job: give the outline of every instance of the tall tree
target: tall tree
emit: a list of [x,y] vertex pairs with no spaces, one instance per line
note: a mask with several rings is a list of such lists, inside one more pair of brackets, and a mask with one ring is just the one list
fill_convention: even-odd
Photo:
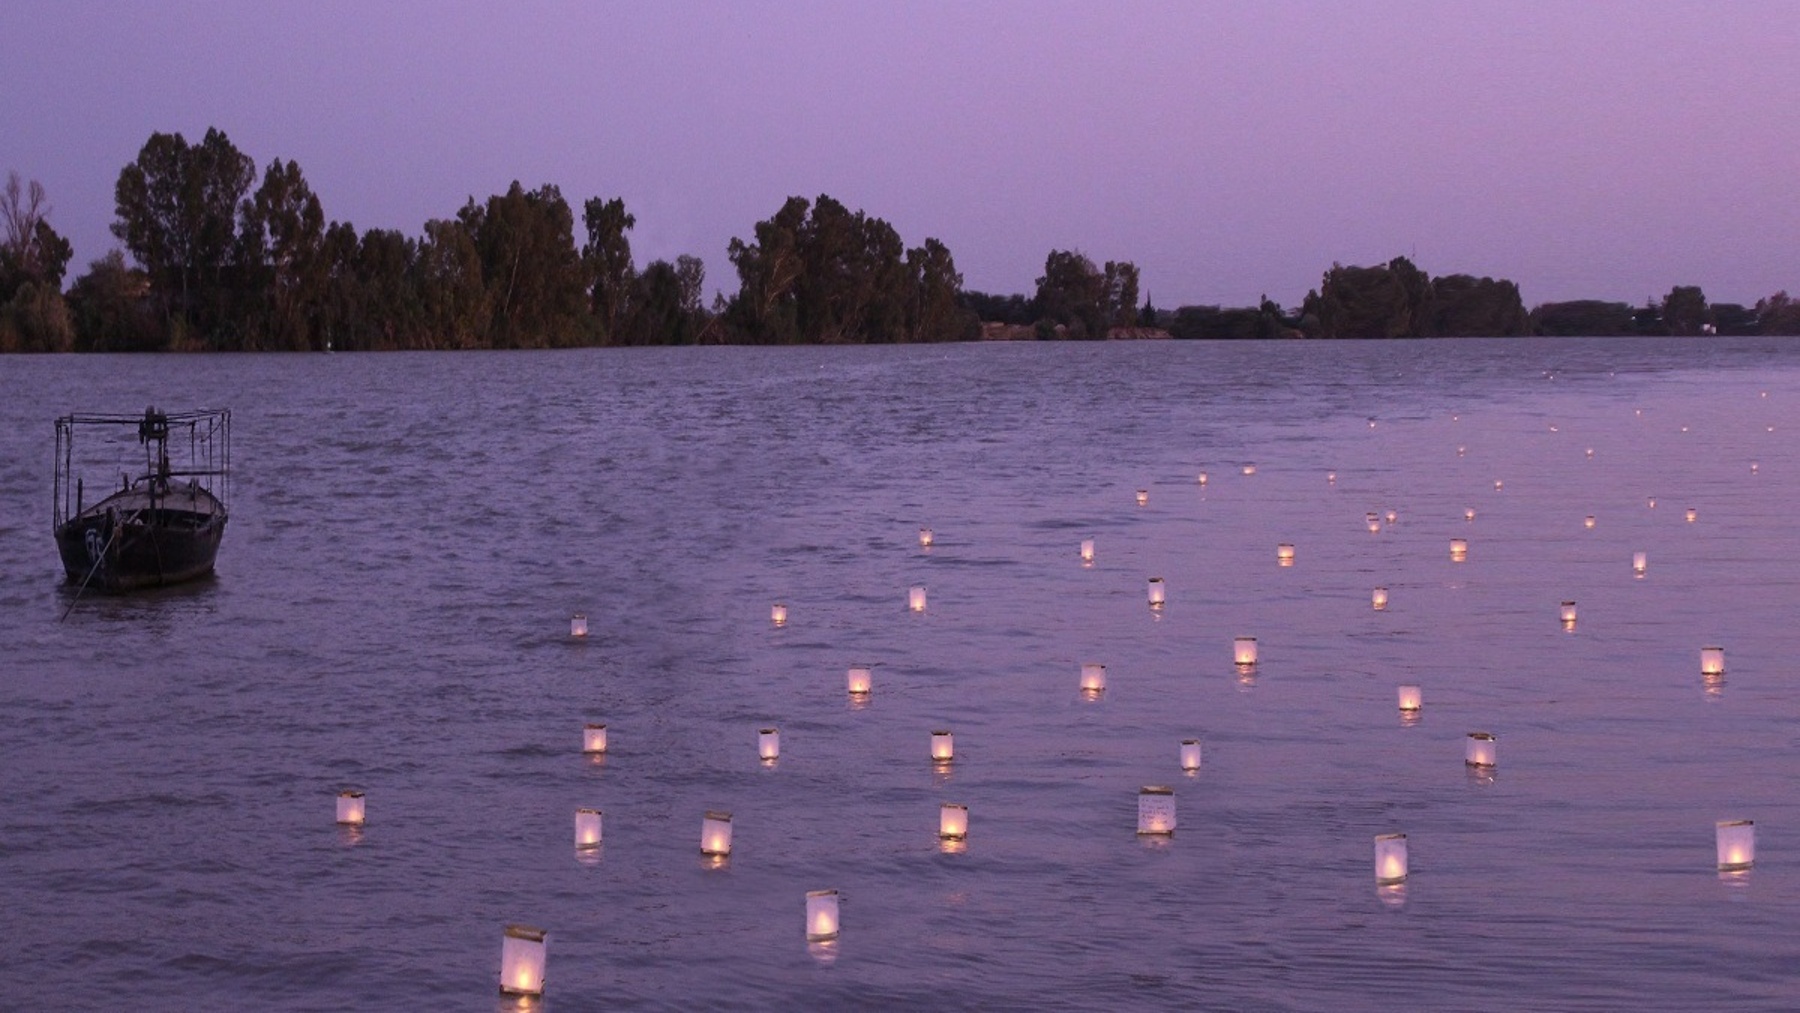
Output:
[[47,219],[50,209],[43,185],[35,179],[25,185],[17,171],[11,171],[0,197],[0,262],[0,303],[7,302],[25,284],[34,283],[58,293],[73,249],[71,245],[50,226]]
[[1107,276],[1079,251],[1053,250],[1048,254],[1043,275],[1036,282],[1036,301],[1042,324],[1065,326],[1067,336],[1072,339],[1103,339],[1110,319],[1110,285]]
[[749,340],[761,343],[785,343],[798,340],[795,287],[806,268],[801,253],[801,234],[811,203],[802,197],[790,197],[771,219],[756,223],[753,243],[734,237],[728,247],[728,255],[739,276],[739,291],[728,309],[733,325]]
[[1661,316],[1670,334],[1683,336],[1700,334],[1707,321],[1708,309],[1706,299],[1700,286],[1675,286],[1662,301]]
[[628,233],[635,225],[635,216],[627,212],[621,198],[605,201],[591,197],[585,204],[583,217],[587,238],[581,253],[591,287],[591,307],[604,340],[617,340],[624,326],[635,272]]
[[244,226],[244,246],[255,251],[271,341],[275,347],[286,349],[315,349],[321,347],[323,338],[316,332],[329,268],[324,258],[325,220],[320,202],[309,186],[296,162],[277,159],[267,165],[262,182],[250,203]]
[[573,238],[573,213],[557,187],[551,183],[528,192],[515,180],[505,195],[492,196],[481,206],[471,199],[459,214],[478,251],[492,308],[492,346],[501,348],[558,347],[577,343],[582,332],[583,269]]
[[963,279],[957,270],[950,250],[939,240],[927,237],[923,245],[908,251],[907,263],[917,289],[909,336],[911,341],[938,341],[969,340],[978,330],[979,322],[972,311],[963,308],[960,303]]

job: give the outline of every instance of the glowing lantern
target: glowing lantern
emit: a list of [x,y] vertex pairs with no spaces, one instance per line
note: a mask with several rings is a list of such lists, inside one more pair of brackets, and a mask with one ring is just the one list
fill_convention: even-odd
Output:
[[1257,641],[1255,637],[1237,637],[1234,641],[1234,656],[1235,664],[1241,669],[1253,668],[1257,662]]
[[1647,506],[1652,509],[1656,506],[1656,502],[1655,497],[1647,497]]
[[545,930],[517,924],[505,926],[501,957],[500,992],[507,995],[526,996],[541,996],[544,990],[547,936]]
[[1083,663],[1080,670],[1080,689],[1084,694],[1095,695],[1104,692],[1106,685],[1106,666],[1098,663]]
[[1496,766],[1497,737],[1493,733],[1483,732],[1470,732],[1466,738],[1465,763],[1469,766],[1479,768],[1492,768]]
[[1153,608],[1161,608],[1165,602],[1165,585],[1162,577],[1152,577],[1148,579],[1147,592],[1149,605]]
[[1137,834],[1142,835],[1172,835],[1176,828],[1176,810],[1173,789],[1162,786],[1146,786],[1141,788],[1138,797],[1138,811]]
[[940,818],[939,837],[948,840],[961,840],[967,838],[968,828],[968,809],[966,805],[945,803],[940,806]]
[[1391,885],[1403,882],[1408,874],[1407,839],[1405,833],[1392,833],[1375,836],[1374,841],[1375,874],[1378,885]]
[[1397,523],[1397,512],[1391,509],[1387,511],[1385,516],[1386,522],[1390,525]]
[[1464,512],[1465,521],[1472,522],[1475,518],[1476,513],[1473,508],[1466,508]]
[[1389,597],[1388,589],[1384,587],[1377,587],[1373,589],[1371,598],[1373,610],[1384,610],[1387,608]]
[[1148,494],[1148,489],[1138,489],[1135,494],[1137,506],[1147,506]]
[[1719,871],[1742,871],[1752,867],[1754,860],[1755,844],[1754,823],[1750,820],[1718,821],[1716,828],[1717,862]]
[[1750,464],[1750,471],[1754,474],[1759,472],[1759,462],[1753,460]]
[[1202,756],[1202,749],[1200,739],[1186,739],[1181,742],[1179,754],[1181,770],[1189,772],[1197,771],[1201,768]]
[[336,802],[336,822],[341,825],[360,826],[365,823],[365,795],[362,791],[344,790],[338,794]]
[[927,592],[925,586],[912,586],[909,591],[909,609],[914,612],[923,612],[926,608]]
[[788,615],[787,605],[781,603],[777,603],[771,606],[771,620],[773,625],[778,627],[783,626],[787,623]]
[[1461,457],[1466,455],[1466,446],[1460,444],[1457,448],[1457,455]]
[[1573,601],[1563,601],[1560,606],[1560,620],[1563,626],[1567,629],[1573,630],[1577,621],[1577,603]]
[[761,728],[758,734],[758,749],[760,760],[767,762],[773,762],[779,758],[780,748],[780,735],[777,727]]
[[865,697],[870,694],[872,687],[872,673],[870,668],[866,666],[853,666],[848,669],[847,678],[847,688],[850,695],[854,697]]
[[1594,515],[1587,515],[1584,519],[1584,527],[1587,529],[1593,529],[1596,525],[1596,519]]
[[1254,475],[1256,472],[1256,465],[1253,463],[1242,465],[1242,474],[1246,476]]
[[920,527],[918,535],[919,543],[922,548],[930,548],[934,542],[934,535],[931,529],[927,527]]
[[1685,513],[1685,518],[1687,522],[1692,523],[1697,520],[1697,509],[1689,507]]
[[583,752],[590,754],[601,754],[607,752],[607,726],[603,723],[589,723],[584,726],[583,733]]
[[1366,523],[1368,530],[1372,533],[1378,533],[1381,529],[1381,520],[1378,514],[1372,512],[1366,514]]
[[1289,543],[1280,543],[1277,550],[1278,564],[1282,566],[1292,566],[1294,563],[1294,546]]
[[731,854],[732,818],[730,813],[717,811],[709,811],[704,814],[701,836],[701,851],[703,855],[723,857]]
[[1594,452],[1593,448],[1587,448],[1585,452],[1587,458],[1591,458],[1594,456]]
[[1204,486],[1208,484],[1208,476],[1206,472],[1203,471],[1198,473],[1197,481],[1199,485]]
[[1337,473],[1334,471],[1328,471],[1327,476],[1328,484],[1335,484],[1337,477]]
[[1398,709],[1403,712],[1419,712],[1422,708],[1422,688],[1417,685],[1399,685],[1397,692]]
[[578,849],[590,849],[598,847],[602,841],[602,810],[587,808],[577,808],[575,815],[575,844]]
[[952,732],[948,730],[936,730],[931,733],[931,743],[930,748],[932,761],[939,763],[947,763],[953,760],[954,754],[954,744]]
[[1642,551],[1634,552],[1632,565],[1634,572],[1640,576],[1644,574],[1647,569],[1647,553]]
[[1085,539],[1080,544],[1080,558],[1085,563],[1092,563],[1095,557],[1094,540],[1090,539]]
[[588,624],[586,615],[577,613],[572,616],[570,623],[570,635],[574,638],[585,638],[588,633]]
[[1494,487],[1496,491],[1500,491],[1503,487],[1503,482],[1500,480],[1495,480]]
[[808,942],[822,942],[836,939],[839,934],[839,892],[835,890],[809,891],[806,895],[806,937]]
[[1450,557],[1453,561],[1460,562],[1465,560],[1468,552],[1468,544],[1466,539],[1457,538],[1450,541]]
[[1725,671],[1724,662],[1724,648],[1715,646],[1702,647],[1700,654],[1702,674],[1708,676],[1722,675]]

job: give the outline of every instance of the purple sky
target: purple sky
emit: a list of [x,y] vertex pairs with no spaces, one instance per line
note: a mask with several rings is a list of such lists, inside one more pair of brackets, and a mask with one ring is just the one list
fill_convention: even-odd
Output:
[[262,168],[271,158],[297,159],[331,218],[408,231],[509,185],[557,183],[571,203],[620,195],[637,217],[636,260],[701,255],[711,288],[736,288],[724,247],[793,196],[829,195],[892,222],[910,246],[934,235],[950,246],[969,288],[1028,292],[1053,247],[1137,262],[1156,304],[1298,302],[1333,262],[1367,264],[1406,254],[1433,275],[1463,272],[1513,278],[1529,304],[1584,296],[1638,302],[1678,284],[1701,284],[1712,301],[1752,302],[1779,289],[1800,292],[1800,2],[1409,2],[931,3],[160,3],[12,0],[0,40],[0,165],[46,184],[56,226],[76,244],[71,277],[112,246],[113,183],[152,132],[221,129]]

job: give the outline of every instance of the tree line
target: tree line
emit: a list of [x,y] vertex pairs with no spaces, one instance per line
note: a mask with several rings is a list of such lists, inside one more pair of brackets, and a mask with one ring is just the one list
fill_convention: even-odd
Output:
[[1129,261],[1094,262],[1077,250],[1052,250],[1031,294],[996,295],[965,289],[950,250],[935,237],[908,248],[892,225],[829,197],[793,198],[726,249],[738,288],[705,301],[705,264],[693,255],[635,265],[628,235],[637,223],[620,198],[593,197],[573,206],[553,183],[527,190],[520,184],[425,223],[418,235],[329,220],[298,163],[275,158],[262,171],[221,132],[211,128],[196,144],[177,134],[154,133],[117,178],[113,233],[120,243],[63,289],[72,247],[49,223],[50,204],[42,186],[10,173],[0,201],[0,351],[321,350],[511,348],[710,343],[774,344],[956,341],[987,337],[1087,340],[1155,336],[1195,339],[1563,335],[1800,334],[1800,305],[1781,292],[1750,306],[1708,303],[1699,287],[1681,286],[1640,306],[1595,300],[1547,303],[1527,311],[1514,282],[1456,274],[1433,278],[1402,257],[1377,266],[1332,266],[1299,306],[1288,310],[1264,296],[1256,307],[1185,306],[1159,311],[1140,291],[1139,269]]

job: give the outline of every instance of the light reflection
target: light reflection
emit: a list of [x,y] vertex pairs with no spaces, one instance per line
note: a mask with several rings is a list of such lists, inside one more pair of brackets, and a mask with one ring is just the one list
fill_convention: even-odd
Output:
[[1397,909],[1403,908],[1406,902],[1407,894],[1407,886],[1404,882],[1395,884],[1381,885],[1376,888],[1377,895],[1381,903],[1387,907]]
[[967,853],[970,843],[964,838],[949,838],[940,836],[937,840],[937,846],[939,853],[947,855],[959,855]]
[[1403,710],[1399,712],[1400,716],[1400,723],[1401,727],[1414,727],[1418,725],[1422,722],[1422,710]]
[[356,846],[362,842],[364,835],[364,828],[360,825],[352,825],[340,824],[337,829],[340,843],[346,846]]
[[600,865],[603,854],[603,845],[596,844],[591,846],[583,846],[577,845],[574,851],[574,857],[578,864],[587,867],[594,867]]
[[1706,698],[1710,701],[1718,701],[1722,698],[1726,680],[1723,672],[1714,674],[1703,674],[1703,691]]
[[839,944],[837,940],[807,943],[808,954],[816,961],[822,965],[828,966],[835,963],[838,957],[839,949]]
[[1495,767],[1481,767],[1466,765],[1465,769],[1467,782],[1473,785],[1484,787],[1491,786],[1496,783],[1497,772]]

